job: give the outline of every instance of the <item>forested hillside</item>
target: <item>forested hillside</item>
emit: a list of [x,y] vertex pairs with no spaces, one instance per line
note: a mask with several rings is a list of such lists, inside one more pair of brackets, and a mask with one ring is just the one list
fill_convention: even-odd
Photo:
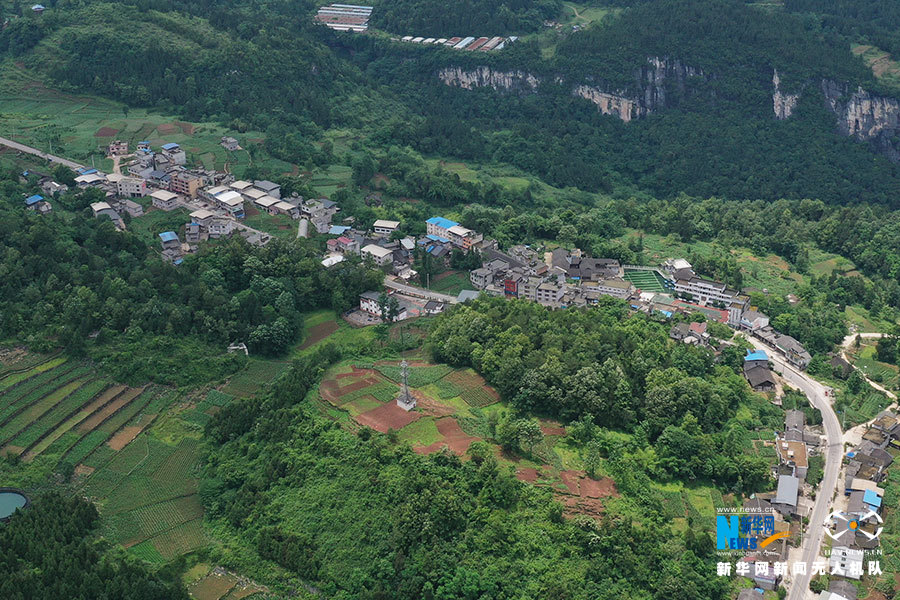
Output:
[[536,31],[541,28],[544,20],[553,19],[558,15],[562,7],[561,0],[469,0],[449,3],[439,0],[394,0],[381,3],[373,14],[373,23],[380,28],[395,33],[423,35],[448,38],[457,35],[479,35],[489,36]]
[[[637,444],[602,450],[612,452],[620,489],[626,490],[629,506],[640,506],[640,516],[609,516],[596,522],[590,519],[565,520],[549,492],[516,481],[488,450],[464,462],[448,452],[425,458],[390,443],[390,437],[363,430],[356,437],[321,417],[310,400],[302,400],[316,383],[323,369],[340,357],[337,348],[328,347],[298,362],[267,397],[239,401],[217,414],[206,429],[211,441],[207,470],[201,493],[215,522],[267,561],[314,583],[326,597],[382,599],[533,598],[723,600],[728,597],[727,581],[709,576],[713,569],[712,541],[707,534],[681,536],[670,532],[659,511],[662,504],[643,469],[634,466],[631,453],[655,460],[653,453]],[[712,445],[689,417],[686,432],[677,427],[666,430],[674,456],[664,449],[659,461],[682,473],[707,460],[699,455],[692,465],[685,462],[693,444]],[[618,334],[641,324],[619,323],[614,310],[592,313]],[[767,468],[756,459],[737,458],[740,462],[757,463],[763,476]],[[750,488],[757,481],[746,478],[742,483]]]

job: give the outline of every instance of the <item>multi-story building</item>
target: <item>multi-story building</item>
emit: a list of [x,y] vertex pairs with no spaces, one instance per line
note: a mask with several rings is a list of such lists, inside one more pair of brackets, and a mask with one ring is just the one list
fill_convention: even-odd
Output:
[[171,174],[170,186],[170,190],[177,193],[193,199],[197,197],[203,182],[201,177],[186,171],[177,171]]
[[117,194],[122,197],[130,198],[137,197],[142,197],[146,196],[147,189],[145,180],[137,177],[123,177],[116,182]]
[[448,239],[455,245],[466,250],[482,241],[484,236],[462,226],[457,222],[441,217],[432,217],[426,221],[426,233]]
[[170,164],[179,165],[184,165],[186,162],[186,152],[176,143],[167,143],[162,146],[162,155],[172,163]]
[[558,307],[565,290],[565,286],[549,282],[544,282],[539,285],[536,290],[536,294],[535,298],[537,302],[545,306],[552,307]]
[[128,154],[128,142],[120,140],[115,140],[108,145],[107,152],[109,156],[125,155]]
[[158,190],[150,194],[153,206],[162,210],[168,211],[176,208],[178,204],[177,203],[178,196],[174,193],[166,190]]
[[392,220],[378,219],[373,224],[373,233],[380,235],[390,235],[399,228],[401,222]]

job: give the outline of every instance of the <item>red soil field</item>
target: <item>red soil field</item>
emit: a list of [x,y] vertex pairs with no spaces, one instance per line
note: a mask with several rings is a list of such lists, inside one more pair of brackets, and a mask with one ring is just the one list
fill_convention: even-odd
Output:
[[438,430],[442,435],[444,439],[426,447],[415,448],[415,451],[420,454],[428,454],[440,451],[441,447],[447,446],[451,452],[461,456],[467,451],[469,446],[480,438],[469,436],[463,432],[455,418],[443,418],[436,421],[436,425]]
[[119,130],[108,127],[101,127],[94,135],[94,137],[112,137],[119,133]]
[[[361,414],[356,417],[357,422],[385,434],[390,429],[398,430],[420,418],[420,414],[414,411],[407,412],[401,408],[394,402],[388,402],[381,406]],[[438,428],[440,432],[440,424]]]
[[438,417],[443,417],[453,415],[457,410],[422,394],[417,392],[417,390],[411,390],[411,392],[417,399],[417,407],[423,412],[428,415]]
[[539,473],[538,469],[521,467],[516,469],[516,478],[522,481],[530,483],[535,483],[538,479]]
[[109,439],[107,443],[111,449],[118,451],[126,446],[137,437],[144,428],[140,426],[127,426],[119,430],[113,437]]
[[158,132],[163,135],[176,133],[175,132],[179,129],[177,125],[173,124],[161,124],[157,126]]
[[566,431],[565,427],[559,425],[553,424],[541,424],[541,430],[545,436],[566,436]]

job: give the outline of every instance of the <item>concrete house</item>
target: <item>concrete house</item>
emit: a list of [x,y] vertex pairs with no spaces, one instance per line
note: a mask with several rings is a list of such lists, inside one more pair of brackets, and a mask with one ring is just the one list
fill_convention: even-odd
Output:
[[169,160],[172,164],[179,165],[184,165],[186,162],[186,152],[176,143],[167,143],[162,146],[162,155]]
[[769,318],[763,313],[753,310],[745,310],[741,316],[740,323],[741,329],[743,329],[751,332],[769,325]]
[[171,192],[172,191],[192,199],[197,197],[203,184],[203,179],[198,175],[185,171],[176,171],[171,174],[170,185]]
[[776,443],[776,451],[780,459],[781,463],[793,469],[793,475],[802,480],[805,480],[808,469],[808,457],[806,445],[801,441],[790,441],[779,439]]
[[832,549],[829,559],[829,572],[844,576],[852,579],[859,580],[864,572],[863,565],[863,551],[852,549],[846,546],[835,546]]
[[107,217],[115,223],[117,224],[121,222],[121,218],[117,212],[106,202],[95,202],[90,205],[94,218]]
[[784,438],[789,441],[804,441],[805,413],[800,410],[792,409],[785,412],[785,423]]
[[[382,313],[379,302],[382,293],[371,291],[360,294],[360,309],[370,314],[380,318]],[[401,321],[410,317],[408,307],[406,302],[400,301],[396,321]]]
[[128,148],[129,146],[127,141],[115,140],[108,145],[107,150],[107,154],[110,156],[124,155],[128,154]]
[[221,144],[226,150],[231,151],[236,151],[240,148],[238,140],[232,137],[226,136],[221,137]]
[[152,200],[152,205],[157,208],[162,210],[169,211],[175,209],[178,205],[177,201],[178,197],[175,193],[165,190],[158,190],[151,193],[150,196]]
[[378,235],[388,236],[398,229],[400,226],[400,222],[391,220],[380,219],[373,222],[373,232]]
[[361,249],[361,255],[364,259],[370,257],[377,265],[382,266],[392,263],[393,254],[392,250],[373,244],[369,244]]
[[135,177],[121,177],[116,183],[117,194],[122,197],[128,198],[143,197],[147,195],[146,181],[143,179]]
[[781,335],[775,339],[776,348],[783,352],[788,362],[801,369],[806,369],[811,359],[811,355],[805,349],[795,338],[785,335]]

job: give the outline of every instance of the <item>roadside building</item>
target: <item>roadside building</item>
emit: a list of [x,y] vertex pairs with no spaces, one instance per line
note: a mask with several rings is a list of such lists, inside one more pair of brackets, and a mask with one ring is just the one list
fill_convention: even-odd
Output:
[[786,335],[779,335],[775,341],[775,346],[784,354],[786,359],[793,365],[801,369],[806,369],[811,359],[810,353],[806,351],[802,344],[793,337]]
[[779,475],[778,480],[776,495],[772,502],[772,506],[786,517],[797,513],[797,505],[799,494],[799,488],[800,480],[796,477],[792,475]]
[[278,201],[271,207],[276,210],[278,214],[289,216],[293,219],[300,219],[300,210],[297,206],[285,201]]
[[862,550],[853,549],[846,546],[836,546],[831,549],[831,554],[829,558],[829,573],[836,575],[840,575],[852,579],[859,580],[863,573],[863,558],[864,554]]
[[94,218],[107,217],[115,223],[117,224],[121,222],[121,218],[117,212],[106,202],[95,202],[90,205]]

